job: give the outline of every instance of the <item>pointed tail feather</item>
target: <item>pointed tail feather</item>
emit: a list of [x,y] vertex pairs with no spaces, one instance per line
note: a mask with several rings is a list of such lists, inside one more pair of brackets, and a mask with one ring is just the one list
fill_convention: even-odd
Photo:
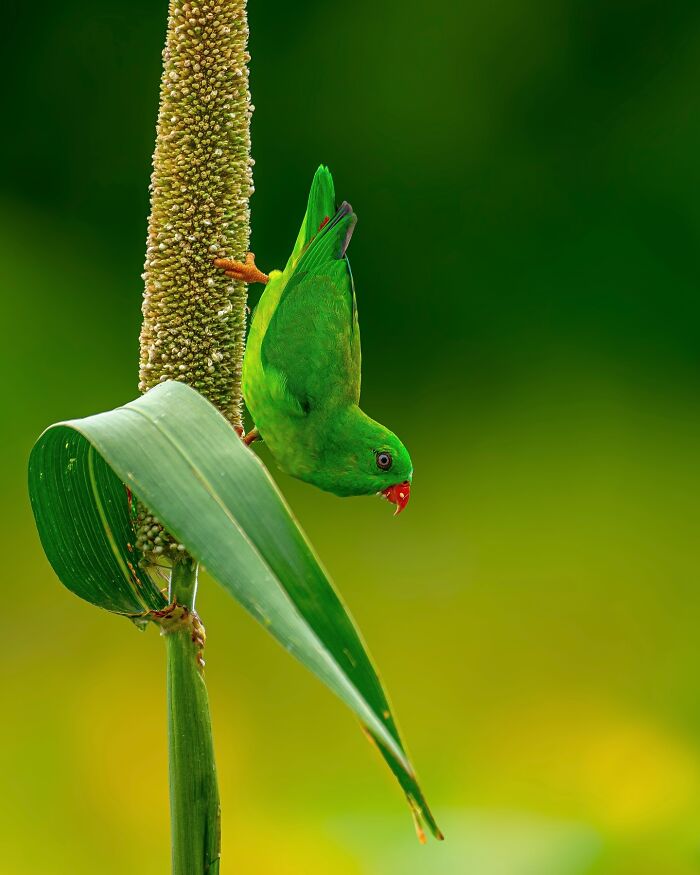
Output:
[[325,220],[330,220],[336,212],[334,183],[330,170],[322,164],[317,170],[314,176],[309,194],[307,208],[290,260],[291,264],[298,260],[313,238],[319,231]]

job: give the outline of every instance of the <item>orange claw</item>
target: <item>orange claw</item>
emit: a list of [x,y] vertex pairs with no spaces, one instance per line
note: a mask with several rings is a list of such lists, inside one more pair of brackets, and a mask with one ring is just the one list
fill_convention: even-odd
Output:
[[225,271],[225,275],[232,278],[249,284],[258,283],[266,284],[269,280],[269,276],[258,269],[255,263],[255,258],[254,253],[250,252],[246,255],[245,262],[224,258],[214,258],[214,265]]

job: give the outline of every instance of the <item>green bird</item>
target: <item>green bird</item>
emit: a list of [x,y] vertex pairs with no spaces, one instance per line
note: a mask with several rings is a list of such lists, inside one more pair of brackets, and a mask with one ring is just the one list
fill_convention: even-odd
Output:
[[328,168],[321,165],[313,178],[304,219],[291,255],[283,271],[272,271],[268,277],[255,266],[254,255],[249,253],[244,263],[227,259],[215,259],[215,265],[225,270],[227,275],[246,282],[261,282],[267,284],[253,315],[244,359],[242,379],[243,396],[256,428],[243,439],[248,443],[259,437],[265,441],[279,467],[286,473],[339,496],[381,494],[396,506],[397,515],[409,501],[413,469],[408,450],[394,433],[360,410],[361,354],[356,297],[347,251],[357,218],[347,201],[336,209],[333,179]]

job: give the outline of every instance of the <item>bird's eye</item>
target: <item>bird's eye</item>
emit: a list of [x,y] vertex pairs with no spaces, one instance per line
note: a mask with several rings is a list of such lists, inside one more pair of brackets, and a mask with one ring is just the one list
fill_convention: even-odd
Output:
[[392,465],[392,457],[389,453],[385,452],[381,452],[376,455],[376,463],[378,468],[385,471],[390,469]]

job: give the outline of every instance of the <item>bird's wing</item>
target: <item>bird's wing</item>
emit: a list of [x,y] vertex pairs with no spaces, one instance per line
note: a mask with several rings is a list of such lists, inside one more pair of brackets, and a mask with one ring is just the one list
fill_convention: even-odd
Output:
[[[289,274],[262,341],[261,361],[266,377],[295,410],[302,413],[333,403],[358,403],[360,388],[360,343],[354,287],[346,252],[357,219],[349,204],[343,203],[331,218],[323,215],[315,232],[303,246],[295,262],[288,266]],[[316,221],[321,213],[309,209],[305,219]],[[303,225],[300,234],[307,233]]]

